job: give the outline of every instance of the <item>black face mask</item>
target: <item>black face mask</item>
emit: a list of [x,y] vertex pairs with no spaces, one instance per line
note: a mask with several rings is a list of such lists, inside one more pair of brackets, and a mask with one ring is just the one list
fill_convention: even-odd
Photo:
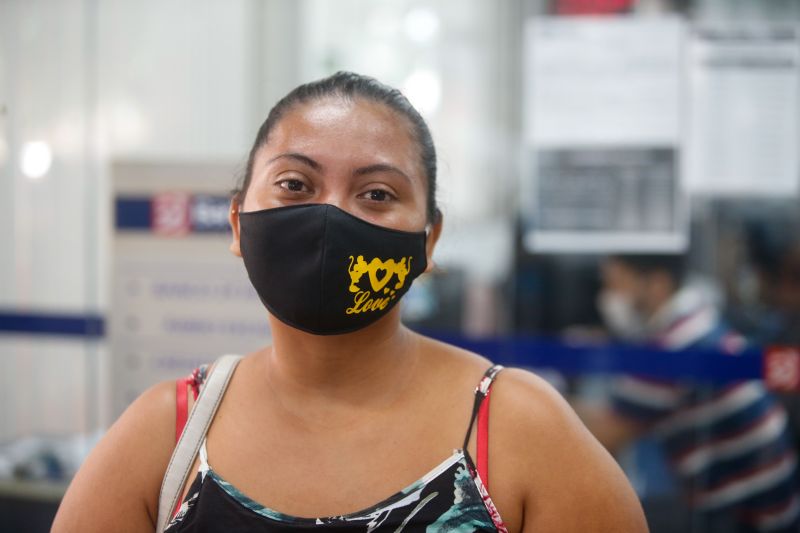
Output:
[[374,225],[329,204],[304,204],[256,211],[240,213],[240,249],[250,279],[263,303],[276,318],[291,326],[313,334],[325,335],[347,333],[366,327],[388,313],[408,290],[413,280],[426,269],[426,233],[401,231]]

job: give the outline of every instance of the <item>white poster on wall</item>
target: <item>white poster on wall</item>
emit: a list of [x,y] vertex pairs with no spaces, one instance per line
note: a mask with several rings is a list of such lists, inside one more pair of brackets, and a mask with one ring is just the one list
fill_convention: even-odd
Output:
[[526,248],[536,252],[569,252],[680,251],[686,246],[687,221],[680,181],[681,133],[680,117],[683,22],[677,17],[656,18],[537,18],[527,25],[525,41],[524,125],[523,198],[522,205]]
[[783,197],[797,194],[800,175],[797,152],[800,148],[800,43],[797,25],[765,24],[756,25],[752,24],[701,25],[692,29],[688,49],[688,94],[686,176],[687,189],[692,193],[719,196],[771,196]]
[[131,163],[114,165],[115,203],[115,227],[113,248],[112,307],[109,321],[114,417],[145,389],[158,382],[187,375],[200,364],[209,363],[224,353],[249,353],[270,341],[267,314],[250,283],[242,262],[229,252],[230,234],[228,230],[229,195],[234,168],[221,165],[154,165]]

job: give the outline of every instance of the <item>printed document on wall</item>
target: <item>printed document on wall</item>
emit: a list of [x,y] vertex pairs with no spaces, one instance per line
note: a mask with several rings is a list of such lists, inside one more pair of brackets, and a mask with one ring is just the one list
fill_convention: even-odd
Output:
[[687,133],[688,137],[686,164],[687,187],[691,193],[718,196],[762,196],[783,197],[797,194],[800,169],[798,162],[800,111],[800,41],[797,27],[778,24],[701,25],[693,29],[689,43],[689,96]]
[[539,18],[528,23],[525,40],[524,147],[522,193],[526,248],[536,252],[680,251],[685,247],[687,225],[680,177],[681,137],[681,82],[684,23],[677,17],[631,19],[572,18]]

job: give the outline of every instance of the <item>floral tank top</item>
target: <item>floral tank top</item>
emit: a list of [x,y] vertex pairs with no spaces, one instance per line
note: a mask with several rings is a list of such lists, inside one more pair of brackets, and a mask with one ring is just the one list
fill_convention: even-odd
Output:
[[[489,495],[486,484],[488,480],[488,400],[493,380],[502,367],[496,364],[487,371],[476,390],[472,418],[462,447],[417,481],[390,497],[364,510],[345,515],[315,518],[302,518],[287,515],[257,503],[218,475],[209,464],[204,440],[200,450],[200,467],[186,496],[164,532],[171,533],[200,532],[289,532],[320,529],[342,532],[382,533],[387,532],[508,532]],[[471,432],[477,421],[477,466],[466,450]],[[196,372],[190,377],[199,386],[204,378],[204,371]]]

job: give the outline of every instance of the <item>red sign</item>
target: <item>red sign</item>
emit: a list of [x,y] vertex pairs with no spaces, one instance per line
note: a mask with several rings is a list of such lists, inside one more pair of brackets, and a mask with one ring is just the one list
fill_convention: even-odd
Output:
[[159,193],[152,198],[151,213],[151,226],[154,233],[163,236],[181,236],[190,233],[191,229],[191,195],[186,193],[174,192],[167,193]]
[[635,0],[556,0],[554,12],[560,15],[595,15],[623,13],[629,11]]
[[796,347],[774,346],[766,349],[764,353],[763,366],[764,381],[766,385],[770,390],[779,391],[796,391],[800,390],[800,348]]

